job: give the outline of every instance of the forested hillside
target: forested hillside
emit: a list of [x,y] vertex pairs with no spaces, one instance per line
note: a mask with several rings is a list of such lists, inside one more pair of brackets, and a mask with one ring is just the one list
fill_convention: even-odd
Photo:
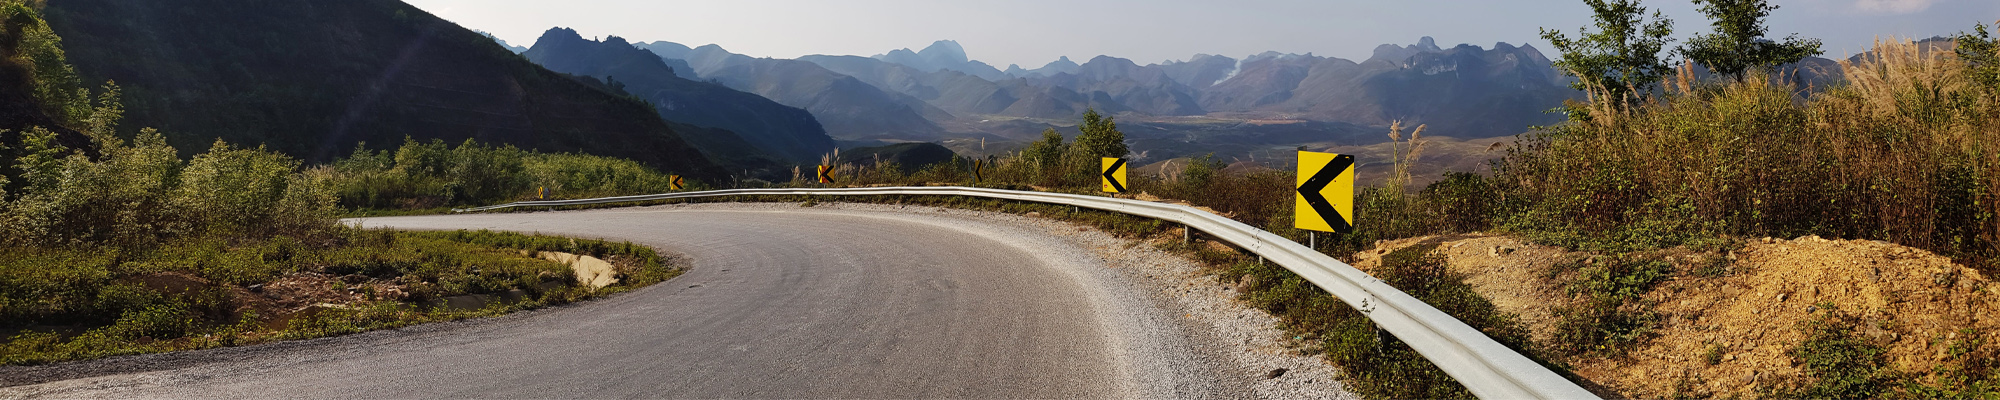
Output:
[[288,0],[249,2],[218,0],[56,0],[47,3],[49,25],[65,39],[70,59],[85,82],[113,81],[124,87],[127,127],[156,127],[184,154],[219,139],[250,146],[263,146],[316,163],[351,153],[359,142],[381,149],[402,144],[405,137],[456,142],[472,139],[547,151],[574,151],[632,159],[663,169],[705,176],[721,176],[721,169],[691,146],[644,102],[579,83],[570,77],[538,67],[482,35],[395,0],[312,1]]

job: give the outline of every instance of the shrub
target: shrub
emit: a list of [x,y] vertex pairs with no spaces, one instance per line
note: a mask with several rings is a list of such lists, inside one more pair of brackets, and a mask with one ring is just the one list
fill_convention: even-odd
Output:
[[1590,262],[1555,267],[1558,276],[1566,272],[1572,276],[1564,287],[1574,299],[1570,304],[1557,307],[1553,313],[1558,316],[1550,349],[1571,356],[1582,355],[1613,356],[1621,355],[1647,337],[1657,325],[1659,317],[1643,298],[1654,286],[1672,275],[1672,265],[1666,262],[1623,257],[1603,257]]
[[1801,365],[1808,381],[1794,393],[1784,393],[1780,397],[1813,398],[1874,398],[1882,396],[1890,387],[1892,369],[1887,368],[1883,348],[1854,334],[1862,322],[1859,318],[1836,308],[1830,302],[1818,305],[1823,312],[1798,327],[1808,335],[1801,343],[1786,352]]

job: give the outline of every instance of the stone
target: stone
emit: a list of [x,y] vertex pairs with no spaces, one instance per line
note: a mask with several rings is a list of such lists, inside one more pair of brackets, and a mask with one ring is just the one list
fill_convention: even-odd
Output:
[[1250,274],[1245,274],[1240,278],[1235,287],[1235,290],[1240,293],[1248,293],[1259,288],[1258,286],[1260,282],[1256,275]]
[[1267,373],[1265,376],[1266,379],[1274,379],[1280,377],[1288,371],[1284,368],[1277,368]]

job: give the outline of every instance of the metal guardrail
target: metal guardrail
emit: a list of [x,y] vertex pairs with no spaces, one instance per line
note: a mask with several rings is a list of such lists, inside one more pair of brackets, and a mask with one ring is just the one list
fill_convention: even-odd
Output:
[[568,200],[528,201],[492,206],[452,210],[461,213],[521,207],[567,206],[726,196],[779,195],[930,195],[978,197],[1068,205],[1121,213],[1179,223],[1251,251],[1294,272],[1369,316],[1378,326],[1402,340],[1482,399],[1559,399],[1598,398],[1593,394],[1449,315],[1349,265],[1283,237],[1222,216],[1181,205],[1095,196],[963,187],[884,187],[878,188],[810,189],[741,189]]

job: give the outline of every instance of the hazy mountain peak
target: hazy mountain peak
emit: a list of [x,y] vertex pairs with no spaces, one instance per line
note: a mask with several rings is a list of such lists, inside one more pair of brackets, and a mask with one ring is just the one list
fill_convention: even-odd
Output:
[[708,44],[700,46],[691,49],[691,51],[716,52],[729,53],[728,51],[717,44]]
[[939,40],[917,53],[934,64],[967,64],[970,60],[962,46],[953,40]]
[[1434,53],[1445,51],[1437,45],[1433,37],[1425,36],[1419,39],[1418,43],[1406,47],[1394,44],[1384,44],[1375,48],[1369,60],[1379,60],[1399,64],[1413,56],[1424,53]]
[[931,72],[938,69],[916,52],[907,48],[903,48],[890,51],[884,54],[875,55],[872,58],[888,62],[905,65],[922,71]]
[[1032,70],[1016,70],[1010,69],[1006,74],[1018,77],[1045,76],[1054,76],[1058,74],[1066,73],[1073,74],[1077,73],[1081,66],[1073,61],[1068,56],[1059,56],[1058,60],[1050,62],[1039,68]]
[[685,59],[687,54],[693,49],[679,43],[664,41],[655,41],[650,43],[643,43],[635,44],[635,47],[651,51],[660,57],[676,59]]
[[934,72],[942,70],[955,71],[993,81],[1007,79],[1007,74],[985,63],[969,59],[963,47],[953,40],[939,40],[920,51],[912,51],[907,48],[899,49],[871,57],[880,60],[910,67],[925,72]]
[[576,30],[562,27],[553,27],[545,32],[537,41],[538,44],[544,41],[553,41],[584,40]]
[[613,35],[614,36],[607,36],[602,42],[609,44],[614,44],[630,46],[632,44],[625,39],[621,37]]

